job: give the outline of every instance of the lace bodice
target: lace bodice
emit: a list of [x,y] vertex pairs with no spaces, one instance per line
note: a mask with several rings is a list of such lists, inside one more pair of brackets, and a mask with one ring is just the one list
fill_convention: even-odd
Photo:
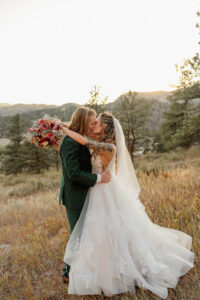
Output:
[[[94,158],[93,154],[91,158],[92,169],[92,173],[98,174],[102,172],[102,165],[101,158],[99,154],[97,154]],[[115,145],[113,145],[114,149],[114,154],[106,169],[106,170],[110,170],[108,171],[112,172],[114,171],[115,164],[116,150],[116,149]]]

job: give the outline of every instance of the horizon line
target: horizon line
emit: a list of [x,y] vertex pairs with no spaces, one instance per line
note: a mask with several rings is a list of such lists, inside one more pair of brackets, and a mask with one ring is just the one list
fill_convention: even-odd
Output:
[[[34,103],[36,102],[30,103],[18,102],[14,103],[4,102],[0,102],[0,105],[12,105],[10,106],[15,105],[21,105],[19,104],[26,105],[46,105],[46,106],[50,105],[57,106],[61,106],[65,104],[72,104],[83,105],[85,104],[81,104],[76,102],[65,102],[62,104],[58,105],[50,103],[48,104],[40,102],[42,103]],[[156,93],[154,92],[158,93],[159,92],[170,93],[176,90],[177,89],[171,90],[159,90],[147,91],[141,92],[143,91],[138,92],[136,91],[132,91],[130,88],[130,90],[124,93],[123,93],[118,97],[114,100],[109,101],[107,104],[113,102],[119,98],[121,96],[127,93],[131,90],[131,92],[135,92],[139,94]]]

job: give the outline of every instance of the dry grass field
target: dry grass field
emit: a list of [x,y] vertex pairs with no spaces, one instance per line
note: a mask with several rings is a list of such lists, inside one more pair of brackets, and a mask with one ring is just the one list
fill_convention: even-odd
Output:
[[[64,207],[58,205],[60,173],[55,171],[41,175],[12,175],[8,176],[0,175],[0,299],[4,300],[25,299],[31,300],[50,299],[77,299],[88,300],[107,299],[102,296],[73,296],[67,295],[67,285],[61,282],[61,274],[63,263],[63,256],[69,235],[67,219]],[[200,163],[192,165],[188,162],[184,167],[178,166],[169,170],[162,170],[156,173],[139,172],[139,181],[142,188],[141,199],[152,222],[162,226],[177,229],[190,234],[193,238],[192,250],[195,254],[195,267],[185,275],[181,277],[176,289],[169,289],[168,300],[200,300]],[[161,299],[148,291],[137,288],[135,295],[125,294],[111,297],[116,300],[121,299],[153,300]]]

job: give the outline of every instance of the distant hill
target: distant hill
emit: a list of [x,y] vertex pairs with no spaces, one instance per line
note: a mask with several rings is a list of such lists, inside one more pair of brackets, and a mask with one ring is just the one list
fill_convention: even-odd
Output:
[[166,98],[169,96],[173,93],[173,91],[167,92],[169,91],[155,91],[151,92],[138,92],[138,97],[142,97],[146,99],[155,99],[163,103],[164,102],[168,102],[170,101]]
[[[161,102],[162,103],[169,103],[169,100],[166,98],[169,96],[173,93],[172,91],[168,92],[169,91],[153,91],[151,92],[137,92],[137,97],[139,98],[143,98],[147,100],[156,100]],[[114,103],[119,103],[117,102],[121,101],[121,95],[113,102]]]
[[5,103],[0,103],[0,116],[4,116],[9,115],[9,116],[14,115],[18,113],[23,113],[27,112],[32,111],[51,108],[55,108],[58,106],[54,105],[36,104],[17,104],[13,105]]
[[13,104],[5,103],[0,103],[0,107],[4,107],[11,106]]
[[[56,116],[66,121],[70,120],[73,111],[80,105],[75,103],[66,103],[60,106],[55,105],[37,104],[19,104],[13,105],[6,103],[0,103],[0,138],[7,138],[8,129],[9,123],[10,118],[17,113],[21,113],[22,117],[26,124],[27,128],[32,125],[32,121],[42,117],[44,114],[48,114],[52,116]],[[175,91],[154,91],[152,92],[137,92],[137,97],[143,99],[148,102],[151,101],[151,105],[150,116],[147,121],[145,125],[154,130],[158,130],[163,120],[163,112],[167,111],[171,102],[166,98],[171,95]],[[120,96],[112,102],[106,103],[106,110],[113,112],[122,100],[122,96]],[[192,99],[194,103],[198,104],[200,99]]]
[[[45,110],[49,111],[49,109],[53,109],[64,110],[69,109],[73,107],[77,107],[79,105],[75,103],[66,103],[60,106],[56,105],[38,104],[25,104],[19,103],[14,105],[7,103],[0,103],[0,116],[10,116],[14,115],[18,113],[27,113],[31,111],[45,111]],[[171,94],[173,92],[161,91],[154,91],[152,92],[138,92],[138,97],[143,97],[143,98],[151,100],[151,99],[155,99],[163,103],[168,102],[167,97],[167,96]],[[111,106],[112,106],[116,104],[119,100],[120,97],[110,103],[107,104]]]
[[[31,111],[36,111],[54,108],[54,109],[58,108],[59,109],[65,109],[71,106],[78,106],[78,104],[74,103],[66,103],[60,106],[56,105],[40,104],[24,104],[20,103],[12,105],[13,104],[5,103],[0,103],[0,116],[13,115],[17,113],[23,113]],[[161,91],[155,91],[151,92],[138,92],[138,97],[143,97],[147,99],[156,99],[162,102],[168,101],[166,100],[167,96],[173,92]],[[117,99],[110,103],[110,104],[114,104],[118,101],[118,97]]]

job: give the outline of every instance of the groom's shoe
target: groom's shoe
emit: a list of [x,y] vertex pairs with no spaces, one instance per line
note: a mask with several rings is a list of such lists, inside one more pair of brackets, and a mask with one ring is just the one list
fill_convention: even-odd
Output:
[[69,282],[69,277],[65,276],[62,276],[62,280],[64,284],[65,283],[68,284]]
[[63,282],[67,284],[69,283],[69,274],[70,266],[66,264],[65,264],[63,268],[62,277]]

